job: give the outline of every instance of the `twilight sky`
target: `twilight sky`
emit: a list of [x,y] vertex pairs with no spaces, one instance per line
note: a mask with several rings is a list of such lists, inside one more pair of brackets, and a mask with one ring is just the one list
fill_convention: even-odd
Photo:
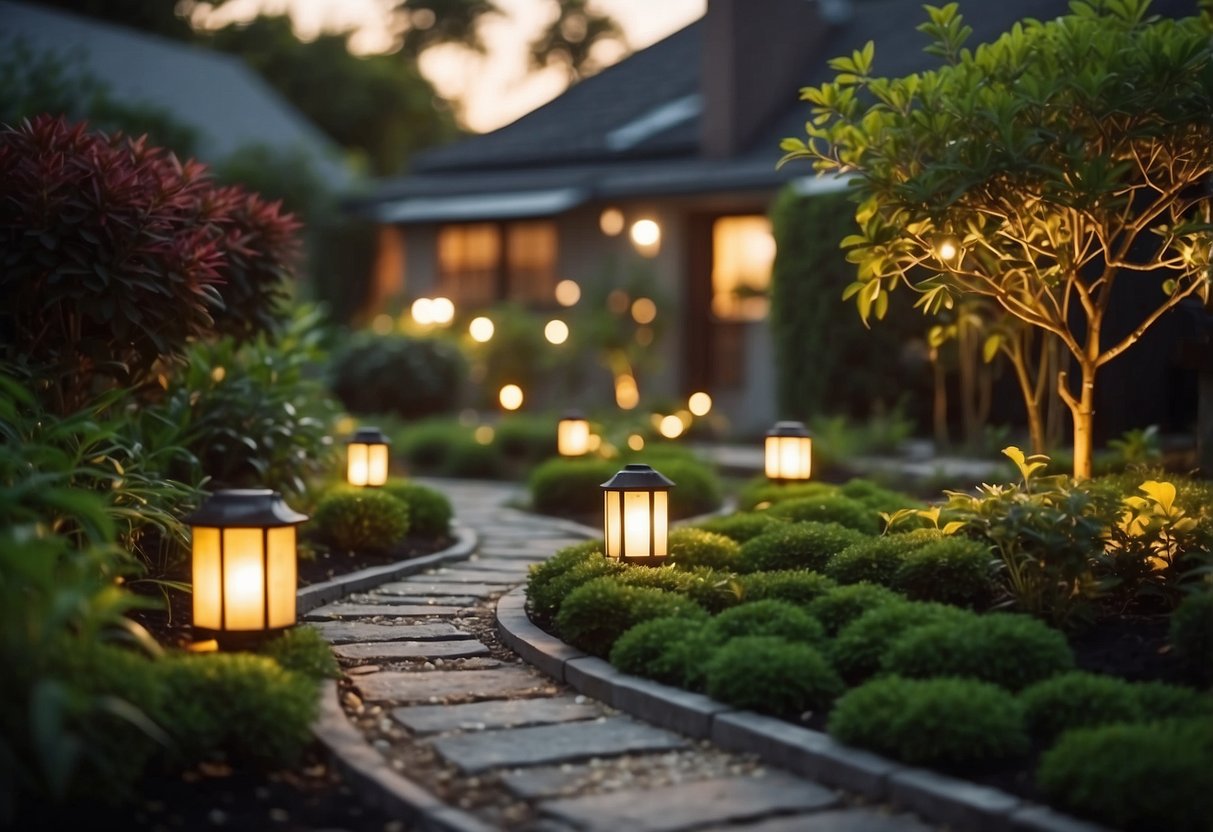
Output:
[[[468,128],[483,132],[508,123],[557,95],[564,87],[563,73],[555,69],[532,73],[527,71],[527,43],[546,23],[552,5],[544,0],[495,0],[508,17],[488,20],[482,30],[490,53],[482,59],[456,47],[436,47],[423,55],[422,70],[443,96],[462,99],[461,118]],[[356,51],[373,52],[387,48],[392,42],[385,23],[388,0],[229,0],[215,22],[253,17],[258,10],[273,12],[289,11],[301,37],[327,29],[357,29],[352,45]],[[598,0],[592,5],[613,15],[622,24],[633,50],[648,45],[702,16],[707,0]]]

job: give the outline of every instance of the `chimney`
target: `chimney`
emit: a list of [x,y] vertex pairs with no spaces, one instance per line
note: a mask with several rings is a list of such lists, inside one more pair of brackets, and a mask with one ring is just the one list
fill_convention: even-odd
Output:
[[819,50],[828,25],[815,0],[708,0],[704,23],[701,82],[703,103],[701,149],[706,158],[728,158],[740,154],[775,115],[796,104],[799,88],[806,83],[805,70],[813,60],[825,61]]

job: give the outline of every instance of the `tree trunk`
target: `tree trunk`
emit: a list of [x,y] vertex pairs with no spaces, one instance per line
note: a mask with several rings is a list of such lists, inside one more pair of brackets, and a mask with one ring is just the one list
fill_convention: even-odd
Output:
[[1047,452],[1045,430],[1041,405],[1027,365],[1026,347],[1021,334],[1019,344],[1008,350],[1007,354],[1013,369],[1023,397],[1025,410],[1027,415],[1030,438],[1033,453],[1040,454]]
[[937,452],[942,452],[949,444],[947,416],[947,382],[941,359],[937,350],[933,350],[931,356],[931,362],[933,370],[933,431]]
[[1074,464],[1073,476],[1077,480],[1087,480],[1092,474],[1094,402],[1096,367],[1093,361],[1084,361],[1079,364],[1082,371],[1080,394],[1076,398],[1067,387],[1065,372],[1059,374],[1058,391],[1072,413],[1074,433],[1074,444],[1073,448]]

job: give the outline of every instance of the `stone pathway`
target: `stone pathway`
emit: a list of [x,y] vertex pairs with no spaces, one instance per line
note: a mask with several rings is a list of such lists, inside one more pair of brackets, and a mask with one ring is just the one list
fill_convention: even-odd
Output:
[[525,664],[497,639],[493,611],[496,597],[525,580],[527,567],[580,540],[567,525],[508,508],[503,504],[519,495],[516,488],[500,484],[436,481],[456,508],[460,522],[481,534],[478,553],[466,561],[389,583],[317,609],[305,616],[329,641],[346,674],[341,698],[348,716],[393,768],[448,804],[470,812],[490,828],[539,832],[729,830],[737,832],[826,832],[925,832],[927,827],[908,815],[892,815],[882,807],[865,807],[841,793],[765,765],[750,755],[731,753],[636,720],[571,690]]

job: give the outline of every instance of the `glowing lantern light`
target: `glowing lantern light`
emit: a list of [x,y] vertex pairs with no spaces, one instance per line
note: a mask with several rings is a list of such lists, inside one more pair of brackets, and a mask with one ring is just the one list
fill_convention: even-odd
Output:
[[427,326],[435,323],[433,301],[429,298],[418,298],[411,306],[411,314],[414,321],[420,325]]
[[645,297],[639,297],[631,304],[631,313],[633,318],[638,324],[645,325],[652,323],[655,319],[657,315],[657,308],[655,303],[652,299]]
[[476,442],[481,445],[487,445],[491,444],[495,435],[494,427],[487,425],[479,425],[473,433],[473,437]]
[[512,411],[519,409],[523,403],[524,397],[522,389],[517,384],[507,384],[500,389],[499,394],[499,401],[502,407],[507,410]]
[[661,229],[657,222],[651,219],[640,219],[631,226],[630,236],[633,243],[641,253],[651,256],[656,253],[661,237]]
[[580,300],[581,292],[579,285],[573,280],[566,279],[560,281],[555,288],[555,297],[560,306],[569,307],[573,306]]
[[645,446],[645,441],[643,436],[639,434],[632,434],[628,437],[627,444],[630,449],[637,452],[641,451]]
[[450,299],[443,297],[437,297],[431,300],[430,311],[433,322],[440,325],[447,325],[453,320],[455,311],[454,304]]
[[624,230],[625,220],[623,212],[616,208],[607,208],[602,211],[599,219],[600,225],[600,229],[606,236],[617,236]]
[[955,237],[945,236],[937,240],[935,244],[935,254],[938,259],[950,265],[954,265],[959,260],[962,253],[962,248],[960,243]]
[[492,321],[486,317],[481,316],[473,319],[469,325],[469,334],[477,343],[485,343],[492,339],[495,331],[495,327]]
[[688,408],[693,415],[701,417],[705,416],[711,411],[712,405],[712,400],[709,394],[701,391],[693,393],[689,398],[688,403]]
[[569,328],[565,322],[554,318],[547,323],[544,330],[545,337],[552,345],[559,345],[565,343],[569,336]]
[[575,410],[570,410],[563,414],[557,425],[557,446],[560,456],[573,457],[582,456],[590,450],[590,428],[589,423],[584,414]]
[[663,564],[668,551],[668,491],[675,484],[646,464],[629,464],[602,485],[604,493],[604,537],[607,557],[628,563],[655,566]]
[[625,410],[634,409],[639,403],[639,390],[634,377],[629,374],[621,374],[615,378],[615,393],[617,406]]
[[684,426],[682,420],[676,415],[667,415],[661,421],[659,428],[661,435],[668,439],[674,439],[680,436],[684,430]]
[[389,459],[388,449],[390,443],[387,437],[376,427],[364,427],[357,430],[348,442],[347,461],[347,479],[350,484],[356,486],[382,486],[386,481],[388,475]]
[[765,472],[768,479],[776,482],[809,480],[811,470],[811,437],[803,424],[795,421],[780,421],[766,434],[765,447]]
[[294,626],[296,619],[297,559],[295,526],[309,519],[288,507],[279,493],[266,489],[217,491],[195,512],[184,519],[192,531],[193,629],[197,638],[217,640],[221,649],[251,647],[271,633]]

